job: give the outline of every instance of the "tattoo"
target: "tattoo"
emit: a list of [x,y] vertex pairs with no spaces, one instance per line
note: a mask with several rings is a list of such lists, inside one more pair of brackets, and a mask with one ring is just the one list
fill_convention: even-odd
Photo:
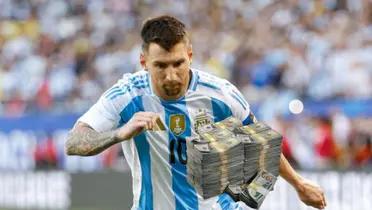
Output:
[[115,137],[115,131],[104,132],[100,133],[88,127],[83,127],[85,128],[74,129],[69,133],[68,138],[66,144],[66,153],[69,155],[90,156],[95,155],[100,153],[109,147],[121,141]]

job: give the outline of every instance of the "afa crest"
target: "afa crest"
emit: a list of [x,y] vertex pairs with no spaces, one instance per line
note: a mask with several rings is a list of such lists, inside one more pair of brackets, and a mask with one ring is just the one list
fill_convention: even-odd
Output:
[[205,126],[203,125],[211,124],[213,120],[212,119],[210,115],[208,114],[207,110],[199,109],[198,112],[195,117],[194,122],[194,130],[197,131],[198,131],[199,128]]
[[177,135],[177,136],[182,134],[185,130],[186,124],[186,120],[185,115],[181,114],[174,114],[170,116],[170,121],[169,123],[170,129],[173,133],[173,134]]

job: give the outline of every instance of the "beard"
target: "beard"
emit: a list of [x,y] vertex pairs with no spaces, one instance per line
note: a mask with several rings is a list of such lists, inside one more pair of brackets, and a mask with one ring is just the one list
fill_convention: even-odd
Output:
[[182,84],[173,84],[171,85],[164,85],[163,88],[164,91],[167,96],[178,96],[181,92],[181,90]]

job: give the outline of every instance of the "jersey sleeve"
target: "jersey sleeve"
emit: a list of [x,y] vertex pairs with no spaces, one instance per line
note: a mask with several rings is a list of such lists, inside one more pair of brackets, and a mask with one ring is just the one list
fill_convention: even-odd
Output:
[[223,88],[223,91],[229,105],[230,105],[232,113],[233,116],[241,120],[244,126],[252,123],[254,123],[257,121],[254,115],[250,109],[250,106],[241,93],[234,85],[227,81],[226,81]]
[[87,124],[95,130],[101,132],[112,130],[118,126],[121,118],[120,113],[120,104],[126,101],[130,101],[130,95],[124,91],[127,80],[126,81],[124,76],[123,79],[120,80],[114,85],[104,93],[102,95],[96,103],[85,113],[78,119],[79,122],[83,122]]

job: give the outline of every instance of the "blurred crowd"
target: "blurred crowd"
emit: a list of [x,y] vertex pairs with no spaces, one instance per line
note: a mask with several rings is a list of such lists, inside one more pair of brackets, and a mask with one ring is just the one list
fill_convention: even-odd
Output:
[[294,120],[285,120],[278,118],[268,122],[271,126],[283,134],[283,153],[294,166],[299,168],[312,170],[333,169],[355,169],[360,170],[371,169],[372,163],[372,120],[365,118],[358,118],[350,119],[341,112],[336,111],[329,117],[299,117]]
[[[149,17],[164,14],[174,15],[186,23],[192,40],[194,54],[193,67],[230,79],[243,93],[251,105],[259,104],[259,118],[279,125],[278,129],[287,134],[288,154],[293,161],[304,167],[320,166],[325,162],[343,166],[356,162],[362,164],[371,163],[371,129],[360,130],[360,121],[365,122],[371,128],[370,119],[351,119],[340,112],[321,117],[303,117],[294,121],[281,119],[279,116],[288,108],[288,100],[295,98],[306,100],[331,100],[339,97],[348,100],[372,99],[372,0],[246,0],[211,0],[201,1],[166,0],[160,1],[148,0],[0,0],[0,116],[19,116],[27,113],[50,112],[83,112],[97,100],[101,93],[117,81],[123,73],[140,70],[139,55],[141,48],[140,32],[141,24]],[[310,163],[315,153],[319,156],[319,161]]]

